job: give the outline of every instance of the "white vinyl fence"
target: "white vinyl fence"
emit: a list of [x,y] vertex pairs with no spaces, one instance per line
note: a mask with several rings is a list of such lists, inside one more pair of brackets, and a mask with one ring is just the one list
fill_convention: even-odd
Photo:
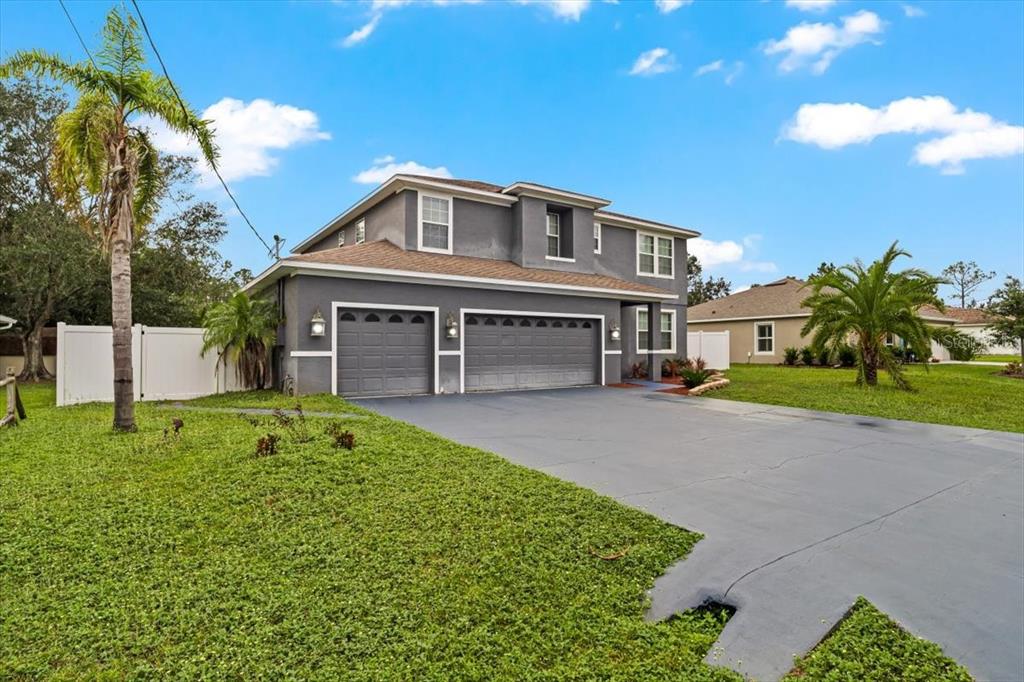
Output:
[[[213,351],[201,357],[203,330],[198,328],[168,328],[137,325],[132,327],[133,380],[135,400],[187,399],[239,389],[234,367],[222,364],[217,372],[217,354]],[[108,326],[81,326],[58,323],[56,355],[57,392],[56,401],[58,406],[97,401],[113,402],[112,328]]]
[[704,358],[707,368],[723,370],[730,369],[730,331],[715,332],[695,331],[687,331],[687,358]]

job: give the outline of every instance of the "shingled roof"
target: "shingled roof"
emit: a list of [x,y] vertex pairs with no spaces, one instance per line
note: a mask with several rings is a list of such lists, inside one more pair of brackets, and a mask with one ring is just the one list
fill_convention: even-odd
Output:
[[[687,315],[688,322],[705,322],[724,319],[749,318],[763,318],[809,316],[811,311],[800,304],[811,292],[809,288],[805,288],[806,281],[791,277],[785,277],[767,284],[753,287],[747,290],[688,308]],[[919,312],[926,319],[935,321],[954,322],[955,319],[930,306],[922,306]]]
[[957,324],[978,325],[982,325],[990,323],[995,319],[988,311],[978,308],[965,308],[946,306],[946,316],[957,320]]
[[407,273],[420,273],[492,280],[602,289],[634,294],[648,294],[658,298],[677,297],[673,292],[652,286],[602,275],[523,267],[511,261],[404,250],[386,239],[361,244],[351,245],[291,256],[279,262],[283,266],[300,266],[304,264],[335,265],[342,269],[346,267],[386,270]]

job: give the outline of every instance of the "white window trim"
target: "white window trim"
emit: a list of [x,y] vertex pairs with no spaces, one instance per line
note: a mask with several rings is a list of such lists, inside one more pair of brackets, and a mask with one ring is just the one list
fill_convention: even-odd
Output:
[[[671,316],[672,334],[672,342],[670,348],[661,348],[654,352],[657,354],[673,354],[676,352],[677,338],[677,328],[676,324],[677,320],[676,310],[661,310],[660,314],[667,314]],[[647,312],[645,308],[641,307],[636,307],[635,330],[635,345],[638,354],[643,354],[651,352],[649,348],[641,348],[640,343],[640,336],[641,330],[639,325],[640,313]],[[648,320],[648,329],[649,339],[651,339],[650,323]],[[660,317],[659,315],[658,326],[658,333],[660,339]]]
[[594,222],[594,238],[596,241],[596,247],[594,251],[595,254],[601,254],[602,250],[603,239],[602,226],[600,222]]
[[355,223],[355,243],[360,244],[364,243],[366,238],[365,229],[365,217],[361,217]]
[[[417,191],[417,242],[418,250],[426,252],[449,254],[453,254],[454,232],[454,199],[452,195],[429,192]],[[446,201],[448,202],[448,249],[443,249],[424,246],[423,239],[423,197],[428,197]]]
[[[545,218],[545,250],[546,258],[550,260],[562,260],[561,253],[562,236],[561,223],[561,217],[558,213],[550,211],[546,211]],[[548,239],[555,237],[557,246],[556,250],[559,255],[553,256],[548,252]],[[550,232],[550,219],[552,216],[556,219],[557,234],[552,235]]]
[[[759,321],[754,323],[754,355],[760,355],[771,356],[775,355],[775,325],[774,321]],[[762,351],[758,350],[759,346],[758,341],[759,341],[758,330],[760,326],[771,326],[771,333],[772,351]]]
[[551,256],[547,255],[549,256],[545,256],[546,260],[563,262],[572,263],[576,262],[575,258],[571,258]]
[[[659,278],[662,279],[674,279],[674,271],[675,249],[674,238],[647,232],[637,231],[636,242],[636,271],[638,276]],[[668,275],[658,274],[658,266],[659,258],[665,258],[658,255],[658,239],[664,239],[669,241],[672,245],[672,254],[670,259],[672,273]],[[643,272],[640,268],[641,244],[644,236],[652,237],[654,241],[653,264],[653,273]]]

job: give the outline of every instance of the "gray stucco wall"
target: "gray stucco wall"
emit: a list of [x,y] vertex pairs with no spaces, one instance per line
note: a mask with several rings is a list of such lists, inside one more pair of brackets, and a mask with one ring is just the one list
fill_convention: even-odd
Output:
[[[460,310],[467,308],[555,313],[567,315],[605,315],[605,328],[599,331],[603,338],[606,351],[622,350],[623,344],[609,340],[608,329],[613,322],[626,327],[619,301],[610,299],[453,287],[299,275],[286,280],[289,327],[296,330],[296,335],[286,334],[288,341],[284,350],[290,375],[295,379],[296,390],[300,393],[329,391],[332,368],[330,357],[291,357],[291,351],[330,352],[333,329],[331,314],[332,302],[422,306],[438,307],[438,348],[442,351],[460,351],[460,339],[450,340],[444,336],[444,319],[450,311],[460,320]],[[439,359],[439,385],[446,392],[458,392],[460,356],[443,354]],[[598,360],[604,363],[606,383],[615,383],[621,379],[622,355],[608,353]],[[318,306],[328,321],[328,333],[323,337],[309,337],[309,320]],[[624,334],[623,341],[630,338]]]
[[[386,198],[363,214],[345,224],[342,228],[334,230],[310,247],[308,252],[318,251],[338,247],[338,232],[344,230],[346,245],[355,244],[355,224],[361,217],[366,219],[366,241],[387,239],[398,245],[406,244],[408,237],[408,225],[412,224],[412,240],[406,248],[415,248],[415,224],[416,218],[415,193],[407,190]],[[412,214],[410,218],[410,207]]]
[[454,198],[453,203],[453,254],[504,260],[512,260],[513,241],[512,210],[507,207]]

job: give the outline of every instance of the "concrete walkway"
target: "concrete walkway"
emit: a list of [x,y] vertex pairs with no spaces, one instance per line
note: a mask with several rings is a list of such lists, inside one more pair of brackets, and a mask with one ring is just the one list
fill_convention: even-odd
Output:
[[793,657],[814,647],[861,594],[917,635],[936,642],[981,680],[1023,680],[1024,672],[1024,435],[930,425],[702,398],[694,399],[633,389],[589,388],[552,391],[364,400],[362,405],[580,484],[705,535],[690,556],[658,580],[652,594],[651,618],[664,618],[712,598],[738,607],[707,659],[762,680],[777,679],[791,668]]

